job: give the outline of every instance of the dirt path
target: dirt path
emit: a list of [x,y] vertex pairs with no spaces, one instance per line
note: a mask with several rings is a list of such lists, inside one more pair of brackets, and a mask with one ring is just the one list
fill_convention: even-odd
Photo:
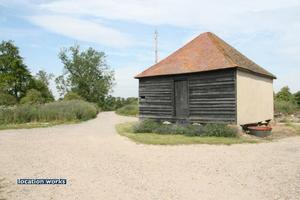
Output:
[[[229,146],[201,145],[164,146],[138,145],[116,134],[114,124],[137,119],[118,116],[111,112],[99,113],[97,119],[74,125],[65,125],[48,128],[0,131],[0,199],[45,200],[63,200],[124,199],[132,200],[163,199],[182,199],[186,200],[213,199],[300,199],[300,137],[288,138],[277,142],[261,144],[245,144]],[[68,181],[67,185],[16,185],[16,178],[66,178]]]

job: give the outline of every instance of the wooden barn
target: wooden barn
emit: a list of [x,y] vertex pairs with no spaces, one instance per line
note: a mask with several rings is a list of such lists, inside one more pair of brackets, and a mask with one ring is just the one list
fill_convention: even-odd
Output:
[[224,41],[212,33],[207,32],[198,36],[187,44],[156,64],[152,66],[136,76],[135,78],[139,79],[139,107],[140,119],[150,118],[155,119],[174,122],[182,121],[204,123],[228,123],[242,125],[260,122],[273,119],[273,81],[276,77],[272,74],[250,60]]

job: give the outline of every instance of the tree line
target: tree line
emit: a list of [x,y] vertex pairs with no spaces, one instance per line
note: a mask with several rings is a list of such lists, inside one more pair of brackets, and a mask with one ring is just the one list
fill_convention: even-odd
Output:
[[56,101],[49,86],[51,80],[54,79],[61,99],[69,100],[74,99],[80,99],[97,104],[101,108],[105,110],[112,110],[117,109],[127,104],[136,103],[138,98],[127,98],[113,97],[110,94],[114,85],[114,71],[107,65],[105,53],[91,48],[81,51],[78,45],[72,46],[68,48],[64,48],[60,51],[58,56],[63,65],[63,73],[57,77],[52,74],[42,70],[33,75],[28,68],[20,54],[19,49],[12,41],[2,41],[0,45],[0,105],[4,105],[9,106],[19,104],[41,104]]
[[278,93],[275,94],[274,92],[275,107],[275,111],[287,114],[293,113],[297,112],[300,108],[300,91],[299,91],[295,93],[294,94],[290,92],[290,90],[288,86],[286,86],[282,88],[281,89]]

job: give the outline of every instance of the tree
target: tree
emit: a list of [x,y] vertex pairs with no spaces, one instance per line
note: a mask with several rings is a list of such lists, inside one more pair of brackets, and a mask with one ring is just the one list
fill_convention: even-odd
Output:
[[54,77],[55,76],[51,73],[47,73],[46,71],[41,70],[36,74],[36,78],[44,83],[45,85],[49,86],[50,82],[50,79],[51,81]]
[[125,99],[126,98],[118,97],[114,97],[110,95],[108,95],[105,100],[105,105],[101,108],[104,110],[116,110],[126,105],[137,105],[138,101],[139,100],[135,97],[129,97]]
[[293,102],[294,104],[295,100],[293,94],[291,93],[289,87],[287,86],[283,87],[276,95],[276,100],[280,101]]
[[295,93],[294,96],[295,100],[299,107],[300,105],[300,91],[299,91]]
[[50,102],[54,101],[54,97],[51,91],[45,83],[44,85],[44,82],[38,79],[34,78],[33,78],[31,82],[29,87],[31,91],[31,89],[32,89],[36,90],[40,92],[42,97],[45,99],[45,102]]
[[66,78],[63,76],[65,75],[61,75],[59,76],[55,79],[56,87],[59,93],[59,94],[61,97],[66,95],[69,91],[70,93],[70,85],[69,78],[67,81]]
[[21,104],[41,104],[46,102],[46,100],[38,90],[34,89],[29,89],[31,90],[28,90],[26,94],[20,101]]
[[134,97],[128,97],[126,100],[126,104],[138,104],[138,98]]
[[64,73],[60,76],[56,78],[57,88],[62,96],[67,92],[71,91],[76,93],[88,101],[97,103],[100,107],[104,105],[105,99],[111,90],[113,85],[114,77],[113,71],[107,66],[104,52],[99,52],[91,48],[81,52],[79,46],[74,46],[67,49],[63,49],[59,54],[59,58],[60,58],[64,66]]
[[54,97],[48,85],[53,76],[53,74],[49,74],[46,72],[42,70],[40,70],[36,75],[36,76],[32,78],[29,88],[32,89],[34,89],[40,92],[42,96],[45,100],[45,102],[49,102],[54,101]]
[[109,95],[105,98],[105,102],[102,107],[103,110],[108,111],[115,110],[116,108],[116,106],[117,98],[110,95]]
[[23,58],[19,54],[19,48],[14,45],[12,41],[2,41],[0,44],[0,91],[13,95],[19,101],[25,94],[31,79],[31,75],[27,67],[23,62]]

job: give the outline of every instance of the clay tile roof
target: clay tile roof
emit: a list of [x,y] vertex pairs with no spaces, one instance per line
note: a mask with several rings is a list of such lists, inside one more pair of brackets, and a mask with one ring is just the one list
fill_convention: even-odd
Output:
[[138,78],[154,76],[169,75],[200,72],[207,71],[230,68],[239,68],[243,69],[259,74],[267,76],[272,78],[276,78],[275,76],[258,65],[239,52],[231,46],[214,34],[209,32],[201,34],[181,48],[176,51],[172,54],[144,71],[136,76],[135,78]]

